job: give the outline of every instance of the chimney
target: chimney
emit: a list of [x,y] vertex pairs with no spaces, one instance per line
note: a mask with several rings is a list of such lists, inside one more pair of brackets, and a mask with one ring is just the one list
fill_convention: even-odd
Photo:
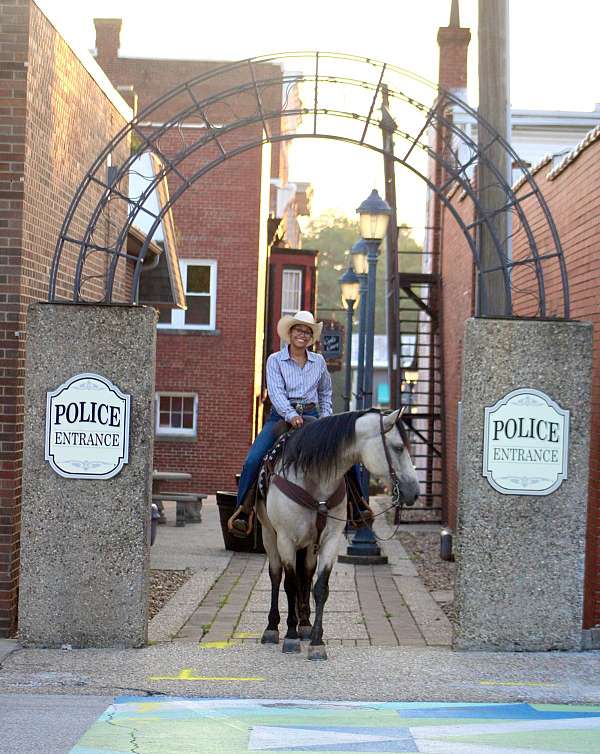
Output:
[[452,91],[464,92],[467,87],[467,57],[468,47],[471,37],[470,29],[461,27],[460,22],[459,4],[458,0],[452,0],[449,27],[439,27],[437,39],[440,48],[439,71],[438,81],[441,88]]
[[122,19],[114,18],[109,19],[101,18],[96,18],[94,21],[96,32],[96,43],[97,61],[102,66],[106,63],[111,63],[117,59],[120,45],[120,35],[122,24]]

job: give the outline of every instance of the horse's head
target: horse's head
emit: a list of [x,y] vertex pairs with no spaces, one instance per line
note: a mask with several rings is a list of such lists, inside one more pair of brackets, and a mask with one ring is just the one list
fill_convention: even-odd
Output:
[[407,434],[401,419],[401,411],[397,410],[388,414],[383,415],[376,411],[367,412],[356,421],[356,434],[362,462],[371,474],[387,480],[393,486],[397,483],[397,502],[409,506],[414,504],[419,495],[419,481],[410,454]]

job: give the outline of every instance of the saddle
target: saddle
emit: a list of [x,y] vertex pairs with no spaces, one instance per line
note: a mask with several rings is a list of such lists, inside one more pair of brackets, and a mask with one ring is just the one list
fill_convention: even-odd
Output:
[[[264,456],[255,485],[249,492],[242,506],[248,517],[247,531],[238,530],[238,536],[247,536],[252,530],[254,523],[254,510],[256,499],[266,500],[270,484],[275,483],[283,493],[299,504],[317,511],[317,528],[319,536],[326,523],[327,508],[336,506],[343,498],[344,492],[347,496],[347,521],[353,528],[368,526],[373,519],[372,510],[350,474],[346,473],[335,492],[326,503],[326,507],[320,507],[319,502],[314,500],[311,495],[301,488],[275,473],[275,469],[283,454],[287,442],[293,431],[283,419],[275,427],[275,432],[278,438],[269,452]],[[229,522],[230,531],[236,535],[234,521],[237,515],[235,512]],[[305,421],[317,420],[311,417],[305,417]]]

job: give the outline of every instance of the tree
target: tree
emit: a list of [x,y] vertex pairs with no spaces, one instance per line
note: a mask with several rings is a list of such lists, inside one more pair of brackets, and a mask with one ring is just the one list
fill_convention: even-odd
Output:
[[[317,266],[318,273],[317,296],[317,310],[320,317],[337,320],[346,325],[346,313],[342,308],[338,280],[348,263],[348,254],[351,248],[360,237],[358,221],[334,212],[327,212],[309,222],[303,235],[303,247],[319,251]],[[399,252],[416,252],[401,256],[402,271],[407,272],[421,270],[421,247],[410,235],[410,229],[402,225],[399,230],[398,242]],[[377,295],[375,333],[385,335],[387,328],[385,309],[386,279],[386,269],[385,256],[381,253],[377,268]],[[334,386],[334,408],[336,412],[342,410],[343,370],[332,375]],[[414,331],[416,331],[417,316],[417,306],[411,301],[404,300],[402,306],[409,310],[402,313],[404,332],[409,332],[410,328],[406,326],[406,320],[414,322]],[[355,333],[358,326],[358,309],[354,321]]]
[[[353,220],[344,215],[330,211],[322,214],[308,224],[303,235],[303,247],[319,250],[318,261],[317,310],[323,316],[345,321],[341,304],[338,280],[348,263],[348,254],[351,248],[360,237],[358,220]],[[415,254],[402,256],[402,267],[404,272],[421,271],[420,245],[410,236],[410,230],[405,226],[401,226],[398,239],[399,252],[416,252]],[[375,333],[384,335],[386,331],[385,303],[386,283],[386,269],[385,256],[380,254],[377,270],[377,295]]]

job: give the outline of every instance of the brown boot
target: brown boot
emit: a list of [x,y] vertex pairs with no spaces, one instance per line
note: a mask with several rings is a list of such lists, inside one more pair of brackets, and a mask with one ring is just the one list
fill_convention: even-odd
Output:
[[237,508],[229,519],[227,525],[229,530],[234,537],[245,538],[250,535],[253,529],[254,517],[254,510],[248,511],[244,510],[243,505]]

